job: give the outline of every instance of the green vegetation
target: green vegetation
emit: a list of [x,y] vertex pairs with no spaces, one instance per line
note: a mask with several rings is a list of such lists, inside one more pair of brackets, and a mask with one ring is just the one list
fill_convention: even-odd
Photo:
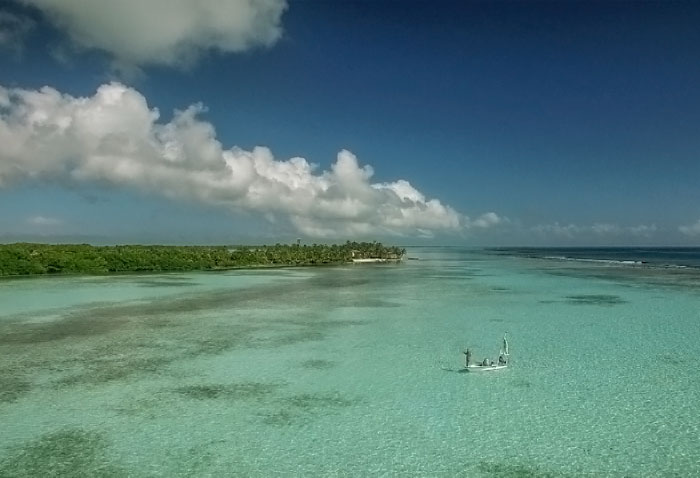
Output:
[[348,263],[354,259],[376,258],[393,260],[400,259],[405,253],[405,249],[384,246],[377,242],[348,242],[342,245],[287,245],[277,244],[273,246],[158,246],[124,245],[119,246],[57,245],[22,243],[0,245],[0,276],[43,274],[102,274],[118,272],[150,272],[208,270],[273,266],[300,266]]
[[91,431],[79,429],[63,429],[44,435],[37,439],[29,442],[22,447],[13,450],[9,456],[0,459],[0,477],[7,477],[28,478],[41,476],[48,477],[125,477],[130,476],[121,468],[110,463],[107,454],[109,444],[102,434]]

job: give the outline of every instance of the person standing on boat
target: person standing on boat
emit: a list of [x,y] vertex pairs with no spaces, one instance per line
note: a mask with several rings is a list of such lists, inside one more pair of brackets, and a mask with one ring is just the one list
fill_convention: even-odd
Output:
[[465,358],[466,362],[465,367],[469,367],[471,359],[472,352],[471,351],[468,347],[463,353],[465,354]]
[[504,333],[503,342],[502,348],[499,355],[498,362],[499,365],[507,365],[509,353],[509,348],[507,338],[507,333],[508,332]]

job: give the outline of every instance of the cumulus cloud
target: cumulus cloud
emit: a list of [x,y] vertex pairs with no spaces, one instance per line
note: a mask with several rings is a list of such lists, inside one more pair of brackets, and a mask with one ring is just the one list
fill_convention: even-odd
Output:
[[223,52],[240,52],[256,47],[267,47],[275,43],[282,35],[281,17],[287,6],[285,0],[117,0],[17,0],[42,11],[47,19],[69,36],[75,46],[80,48],[101,50],[113,56],[117,65],[128,68],[147,65],[186,66],[192,63],[204,52],[211,50]]
[[473,227],[480,228],[490,228],[509,221],[507,219],[499,216],[493,212],[489,212],[481,215],[472,221],[468,221],[468,224]]
[[330,170],[322,171],[302,157],[278,161],[267,147],[257,147],[250,151],[235,147],[225,148],[217,139],[213,125],[199,118],[205,107],[196,104],[176,113],[168,123],[159,122],[159,111],[149,107],[145,98],[136,90],[118,83],[101,85],[94,96],[76,98],[49,87],[33,90],[0,88],[0,187],[19,181],[31,179],[63,184],[98,183],[141,190],[174,199],[191,201],[238,210],[254,211],[270,217],[286,217],[300,231],[310,236],[325,237],[373,234],[410,234],[425,235],[437,230],[448,231],[468,227],[488,227],[501,221],[495,213],[488,213],[472,221],[436,199],[429,199],[405,180],[372,184],[373,169],[367,165],[362,166],[350,151],[342,150]]
[[654,223],[650,225],[641,225],[628,227],[627,229],[632,235],[646,238],[650,237],[655,234],[658,228]]
[[601,223],[596,223],[591,226],[591,229],[595,234],[604,236],[609,235],[619,235],[623,229],[619,226],[615,224]]
[[679,231],[684,234],[692,237],[693,236],[700,236],[700,218],[698,221],[693,224],[685,225],[683,225],[679,227]]

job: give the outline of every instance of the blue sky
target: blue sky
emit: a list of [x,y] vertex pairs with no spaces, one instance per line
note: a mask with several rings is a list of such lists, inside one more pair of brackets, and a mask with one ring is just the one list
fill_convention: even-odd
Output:
[[65,0],[4,0],[0,10],[0,240],[114,242],[207,243],[373,240],[404,244],[537,245],[700,245],[700,28],[699,2],[382,2],[182,1],[120,2]]

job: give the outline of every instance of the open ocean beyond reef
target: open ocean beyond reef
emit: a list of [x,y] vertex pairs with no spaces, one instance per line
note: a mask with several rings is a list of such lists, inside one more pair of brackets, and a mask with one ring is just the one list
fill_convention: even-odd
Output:
[[[89,477],[280,476],[537,477],[700,477],[700,250],[473,249],[413,247],[403,263],[267,270],[104,276],[18,278],[0,280],[0,477],[84,476]],[[479,359],[496,357],[505,331],[510,341],[511,366],[506,370],[481,374],[463,373],[465,347],[470,347]]]

